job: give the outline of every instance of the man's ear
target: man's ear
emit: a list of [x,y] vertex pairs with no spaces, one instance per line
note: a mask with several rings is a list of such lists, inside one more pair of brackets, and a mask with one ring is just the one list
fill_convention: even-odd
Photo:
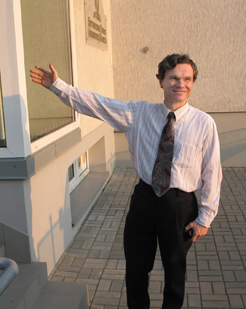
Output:
[[161,88],[163,88],[162,81],[164,81],[159,79],[159,83]]

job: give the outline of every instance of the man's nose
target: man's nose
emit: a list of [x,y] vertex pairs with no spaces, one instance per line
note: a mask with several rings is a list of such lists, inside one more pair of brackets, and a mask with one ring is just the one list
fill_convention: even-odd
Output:
[[182,79],[178,79],[176,85],[178,86],[176,87],[182,88],[184,85],[184,81]]

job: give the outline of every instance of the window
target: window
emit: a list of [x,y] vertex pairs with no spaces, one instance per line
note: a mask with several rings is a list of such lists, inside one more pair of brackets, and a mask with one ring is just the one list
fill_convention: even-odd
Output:
[[0,77],[0,147],[6,147],[6,143],[5,128],[4,119],[3,108],[2,99],[1,82],[1,75]]
[[43,88],[37,85],[32,83],[30,76],[30,70],[37,64],[44,68],[48,69],[50,61],[58,71],[60,77],[70,84],[73,84],[72,75],[72,64],[70,34],[69,5],[69,0],[21,0],[21,7],[23,35],[27,94],[30,131],[30,138],[32,142],[75,121],[75,113],[71,108],[63,104],[55,95]]
[[87,152],[86,152],[73,163],[68,169],[69,184],[70,192],[71,193],[76,187],[85,177],[89,172],[88,160],[88,156]]

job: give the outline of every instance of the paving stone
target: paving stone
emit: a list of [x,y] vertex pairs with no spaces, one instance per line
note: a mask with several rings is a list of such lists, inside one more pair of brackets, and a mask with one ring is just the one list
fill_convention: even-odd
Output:
[[212,282],[212,285],[214,294],[226,294],[225,286],[224,282]]
[[93,249],[91,250],[90,250],[88,254],[88,258],[98,258],[101,251],[100,249]]
[[50,281],[61,282],[64,280],[64,276],[62,276],[54,275],[50,280]]
[[110,291],[113,292],[121,292],[123,285],[123,280],[112,280],[111,286],[110,287]]
[[241,297],[240,295],[229,295],[229,301],[232,309],[233,308],[245,308]]
[[92,305],[93,304],[108,305],[118,305],[121,294],[120,292],[109,292],[97,291],[95,294]]
[[233,271],[223,271],[224,282],[225,281],[231,281],[229,282],[233,281],[236,281],[236,279],[235,275]]
[[187,302],[187,307],[189,308],[193,308],[198,307],[196,308],[201,308],[201,299],[199,294],[192,294],[192,293],[188,295]]
[[117,269],[121,269],[125,270],[126,264],[125,260],[119,260],[117,265]]
[[240,281],[244,282],[246,279],[246,275],[245,271],[235,271],[236,280],[239,281]]
[[125,271],[123,270],[117,270],[109,269],[105,269],[102,275],[102,278],[106,279],[119,280],[124,280],[125,276]]
[[161,290],[161,282],[159,281],[150,281],[149,288],[149,293],[159,293],[163,292]]
[[107,263],[106,268],[109,269],[116,269],[116,268],[118,264],[118,260],[114,259],[116,260],[108,260]]
[[92,270],[92,268],[84,268],[86,267],[82,268],[78,275],[78,278],[89,278],[90,274]]
[[76,278],[78,275],[78,273],[73,271],[61,271],[57,270],[55,274],[56,276],[67,277],[71,277]]
[[71,256],[65,256],[61,263],[61,265],[66,266],[72,266],[73,262],[74,262],[75,258]]
[[103,272],[103,269],[97,268],[96,269],[92,269],[92,271],[90,273],[89,278],[94,279],[99,279],[101,276]]
[[73,262],[72,265],[73,267],[77,267],[81,268],[83,266],[85,259],[86,258],[79,257],[75,257]]
[[244,303],[244,308],[246,308],[246,295],[242,295],[243,305]]
[[227,308],[231,308],[228,301],[218,300],[218,298],[216,298],[212,300],[207,299],[209,300],[202,300],[202,305],[203,307],[201,308],[209,308],[216,309],[221,308],[225,309]]
[[201,290],[201,294],[213,294],[213,290],[212,283],[210,282],[201,282],[200,285]]
[[101,279],[97,288],[98,291],[109,291],[109,290],[112,280],[106,279]]

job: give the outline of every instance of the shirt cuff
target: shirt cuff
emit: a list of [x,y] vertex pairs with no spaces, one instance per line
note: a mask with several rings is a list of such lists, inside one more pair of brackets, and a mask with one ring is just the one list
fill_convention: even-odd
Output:
[[51,84],[50,90],[58,96],[68,87],[68,84],[64,82],[64,81],[59,78],[58,77],[52,85]]
[[201,212],[198,217],[197,217],[195,221],[200,225],[208,228],[212,226],[210,226],[211,222],[211,218],[203,218],[205,217],[201,215]]

